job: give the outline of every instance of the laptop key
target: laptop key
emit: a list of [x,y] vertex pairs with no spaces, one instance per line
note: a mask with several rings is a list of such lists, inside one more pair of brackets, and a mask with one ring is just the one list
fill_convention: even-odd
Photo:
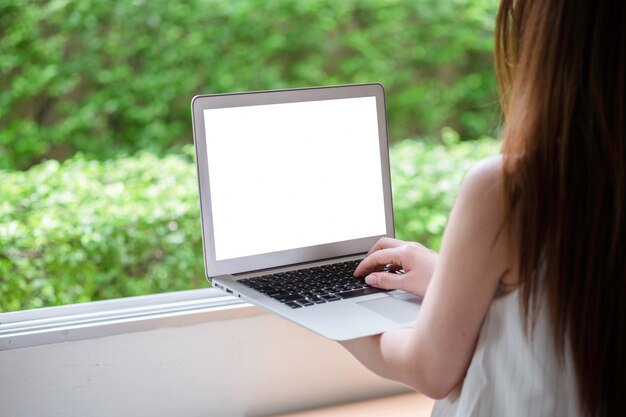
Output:
[[273,292],[275,291],[275,287],[271,286],[264,286],[262,287],[257,287],[256,290],[260,292],[265,293]]
[[288,302],[284,304],[294,309],[296,308],[300,308],[303,307],[299,304],[295,302]]
[[382,292],[386,292],[387,290],[371,287],[365,288],[356,290],[342,292],[335,294],[335,295],[344,299],[367,295],[374,294]]
[[301,299],[303,298],[301,295],[297,294],[290,294],[284,293],[286,294],[281,294],[271,297],[279,301],[284,303],[292,301],[296,301]]

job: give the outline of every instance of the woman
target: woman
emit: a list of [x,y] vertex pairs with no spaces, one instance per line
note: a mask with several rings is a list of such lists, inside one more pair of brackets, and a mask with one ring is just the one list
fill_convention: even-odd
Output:
[[[388,239],[379,240],[354,273],[372,285],[384,288],[398,288],[425,296],[415,328],[393,330],[377,336],[344,342],[344,346],[375,373],[401,382],[437,400],[433,414],[461,416],[626,416],[626,149],[626,1],[553,0],[502,0],[497,19],[495,42],[496,66],[505,116],[502,155],[481,162],[466,175],[450,217],[439,255],[417,244]],[[386,263],[404,268],[404,276],[381,271]]]

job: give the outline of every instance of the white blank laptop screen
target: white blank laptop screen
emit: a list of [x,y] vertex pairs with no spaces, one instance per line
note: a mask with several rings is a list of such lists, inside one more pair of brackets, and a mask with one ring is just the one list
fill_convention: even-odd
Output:
[[216,261],[386,234],[376,102],[375,96],[343,99],[225,108],[204,110]]

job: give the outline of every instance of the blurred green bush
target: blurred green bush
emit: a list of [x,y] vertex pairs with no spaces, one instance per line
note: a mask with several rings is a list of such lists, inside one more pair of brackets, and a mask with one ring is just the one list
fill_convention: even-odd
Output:
[[475,162],[488,156],[499,153],[500,142],[490,138],[483,138],[471,141],[460,141],[458,133],[451,129],[445,128],[441,131],[442,143],[434,143],[411,140],[406,140],[396,144],[390,149],[394,212],[394,220],[396,227],[396,237],[403,240],[417,241],[434,250],[438,250],[444,228],[458,188],[464,175]]
[[137,155],[104,162],[88,160],[79,155],[63,163],[48,161],[23,172],[0,172],[0,249],[0,310],[13,310],[201,287],[207,285],[203,272],[196,176],[191,147],[186,147],[184,153],[160,158],[144,151]]
[[194,94],[375,81],[383,82],[387,91],[390,136],[394,142],[407,137],[436,136],[443,126],[451,126],[465,138],[492,134],[498,122],[497,97],[492,72],[492,29],[498,2],[485,0],[189,0],[181,2],[163,0],[72,1],[68,0],[31,1],[1,0],[0,13],[0,169],[25,169],[45,159],[64,159],[79,151],[89,158],[104,159],[145,149],[161,154],[191,141],[189,101]]
[[[180,153],[161,157],[145,152],[104,162],[88,160],[78,155],[64,162],[47,161],[24,172],[0,172],[0,309],[5,311],[196,288],[208,285],[204,277],[195,167],[192,146],[184,146]],[[398,238],[416,240],[437,249],[440,237],[457,188],[464,171],[478,159],[497,152],[498,143],[492,139],[461,142],[453,131],[445,129],[443,145],[407,140],[392,147],[391,158],[395,218]]]

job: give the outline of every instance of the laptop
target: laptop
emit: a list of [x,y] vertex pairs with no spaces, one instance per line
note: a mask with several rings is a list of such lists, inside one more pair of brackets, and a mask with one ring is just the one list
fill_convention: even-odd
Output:
[[195,96],[191,103],[199,188],[204,258],[206,277],[212,285],[333,340],[346,340],[380,333],[393,327],[413,325],[419,311],[420,298],[402,291],[385,291],[368,286],[363,279],[354,277],[353,271],[374,243],[383,236],[393,237],[394,233],[384,91],[381,84],[352,85]]

